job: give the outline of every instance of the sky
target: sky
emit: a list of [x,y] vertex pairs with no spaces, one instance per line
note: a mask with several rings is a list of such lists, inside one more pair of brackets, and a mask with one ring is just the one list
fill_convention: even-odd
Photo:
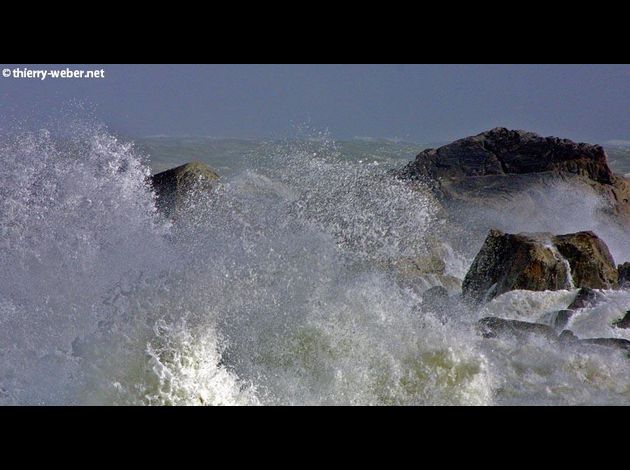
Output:
[[[443,142],[478,133],[497,126],[529,130],[543,134],[599,143],[614,139],[630,140],[630,65],[308,65],[194,65],[190,64],[156,65],[107,64],[67,65],[0,64],[0,125],[6,127],[15,120],[22,120],[36,126],[50,119],[64,119],[65,114],[86,112],[118,133],[136,137],[155,135],[192,135],[243,138],[274,138],[294,135],[306,128],[313,132],[326,132],[339,139],[358,137],[394,138],[414,142]],[[3,76],[6,68],[12,73],[15,68],[35,70],[103,70],[104,78],[20,78]]]

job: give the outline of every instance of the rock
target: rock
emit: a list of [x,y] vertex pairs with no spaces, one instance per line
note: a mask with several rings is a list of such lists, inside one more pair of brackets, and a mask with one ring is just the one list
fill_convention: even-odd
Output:
[[442,286],[435,286],[430,288],[422,294],[423,305],[424,303],[436,306],[442,306],[446,304],[449,298],[449,294],[447,289]]
[[624,329],[630,329],[630,311],[627,311],[624,317],[617,321],[613,323],[613,326]]
[[509,335],[515,337],[520,340],[533,336],[543,337],[553,342],[576,345],[595,345],[610,348],[619,349],[630,352],[630,340],[615,338],[599,338],[579,339],[574,333],[569,330],[563,330],[559,336],[556,335],[553,329],[547,325],[513,320],[503,319],[495,317],[485,317],[478,322],[477,327],[484,338],[492,338]]
[[575,313],[574,310],[567,309],[558,311],[553,321],[553,328],[558,331],[561,330],[568,331],[563,329],[568,325],[570,319],[573,315]]
[[620,264],[617,269],[618,273],[618,281],[619,287],[624,288],[630,288],[630,262],[625,262],[627,263]]
[[461,280],[454,276],[445,274],[445,264],[443,260],[436,256],[423,256],[416,258],[402,258],[384,261],[378,264],[383,268],[393,273],[401,285],[411,288],[416,292],[424,296],[424,292],[433,287],[439,286],[443,287],[451,294],[458,294],[461,290]]
[[609,289],[618,286],[618,272],[611,254],[606,244],[591,231],[585,231],[576,233],[552,237],[552,242],[561,254],[570,264],[573,281],[576,287],[586,287],[598,289]]
[[531,335],[541,336],[551,340],[557,339],[554,329],[547,325],[492,317],[484,317],[477,324],[478,329],[484,338],[491,338],[499,336],[510,335],[522,338]]
[[543,137],[530,132],[496,128],[475,136],[464,138],[436,149],[427,149],[420,153],[415,160],[396,173],[399,178],[410,180],[421,180],[430,183],[439,196],[451,200],[484,201],[493,196],[501,197],[521,191],[539,183],[550,183],[560,180],[578,183],[589,187],[609,202],[614,213],[630,220],[630,180],[613,173],[608,166],[606,153],[601,146],[575,142],[554,137]]
[[615,338],[598,338],[580,339],[572,332],[568,330],[565,330],[559,335],[558,340],[562,343],[576,345],[593,345],[616,349],[621,349],[630,353],[630,341],[625,339]]
[[567,265],[561,258],[545,241],[549,237],[544,234],[508,234],[492,229],[487,237],[481,249],[475,258],[463,281],[462,290],[465,299],[472,300],[477,302],[488,301],[501,294],[513,290],[519,289],[539,291],[564,289],[570,287],[570,273]]
[[475,136],[461,139],[437,149],[428,149],[419,154],[414,161],[404,168],[403,173],[413,178],[423,174],[435,178],[457,178],[475,176],[540,173],[545,172],[563,172],[582,175],[603,184],[611,184],[613,175],[607,164],[607,158],[603,148],[597,145],[591,145],[553,137],[542,137],[534,133],[517,130],[510,130],[498,127]]
[[623,339],[617,338],[592,338],[590,339],[581,339],[577,341],[582,344],[590,344],[612,348],[621,349],[630,352],[630,340]]
[[574,286],[594,288],[611,288],[616,285],[617,273],[614,267],[614,262],[604,242],[591,232],[580,232],[572,234],[554,236],[546,233],[522,234],[508,234],[492,228],[463,281],[462,290],[465,299],[477,302],[487,301],[508,291],[521,289],[537,291],[567,289]]
[[578,338],[572,331],[568,330],[563,330],[558,337],[559,342],[571,342],[580,340]]
[[567,308],[568,310],[573,311],[583,308],[588,308],[592,307],[596,304],[603,299],[603,296],[599,293],[589,288],[582,287],[578,292],[575,298],[572,302]]
[[172,214],[183,206],[190,194],[196,190],[208,191],[213,187],[213,182],[219,178],[218,174],[204,163],[195,161],[156,174],[152,176],[150,181],[156,195],[156,204],[158,208],[168,216]]

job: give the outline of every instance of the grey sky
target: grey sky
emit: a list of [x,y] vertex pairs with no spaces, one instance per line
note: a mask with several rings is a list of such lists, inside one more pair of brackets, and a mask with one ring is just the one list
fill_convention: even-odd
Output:
[[[91,113],[115,131],[134,136],[162,134],[173,135],[205,135],[221,137],[276,137],[294,133],[296,127],[306,124],[314,130],[327,130],[338,139],[359,136],[397,138],[420,142],[444,141],[476,133],[499,125],[594,142],[616,139],[630,139],[630,66],[626,65],[93,65],[69,65],[74,69],[104,68],[105,79],[79,80],[61,79],[31,80],[0,77],[0,118],[25,118],[35,122],[49,116],[63,119],[64,111],[72,101],[80,101],[92,109]],[[34,69],[63,68],[67,66],[20,65]],[[0,65],[12,69],[16,65]]]

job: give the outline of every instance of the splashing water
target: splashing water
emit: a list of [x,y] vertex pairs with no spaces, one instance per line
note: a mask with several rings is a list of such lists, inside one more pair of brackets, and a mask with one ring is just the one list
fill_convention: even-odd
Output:
[[[618,351],[562,350],[537,338],[524,344],[507,339],[483,340],[474,332],[473,323],[489,311],[516,318],[538,320],[570,298],[573,293],[509,293],[494,300],[483,311],[473,312],[453,298],[447,308],[424,303],[418,293],[399,283],[395,275],[382,268],[382,261],[421,256],[443,244],[447,272],[460,273],[470,260],[448,245],[448,229],[430,192],[408,187],[387,176],[387,165],[347,160],[334,143],[325,139],[262,146],[248,157],[247,169],[223,179],[211,194],[195,194],[175,225],[156,213],[146,160],[132,145],[121,142],[102,129],[84,126],[62,139],[47,132],[17,135],[4,140],[0,147],[3,168],[0,178],[0,404],[392,404],[619,403],[630,397],[630,366]],[[625,294],[608,292],[599,327],[603,330],[624,309]],[[579,315],[571,320],[577,327],[585,320]]]

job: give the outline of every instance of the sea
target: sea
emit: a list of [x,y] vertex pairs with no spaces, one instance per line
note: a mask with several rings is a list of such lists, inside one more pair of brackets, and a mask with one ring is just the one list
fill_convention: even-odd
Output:
[[[401,168],[423,149],[441,144],[364,137],[338,141],[324,132],[267,140],[158,136],[137,138],[121,137],[99,124],[74,124],[66,130],[11,131],[0,142],[0,405],[630,405],[630,358],[625,351],[593,345],[561,347],[545,338],[481,337],[475,326],[480,317],[493,316],[547,324],[575,298],[576,290],[536,292],[513,290],[474,308],[461,301],[457,283],[466,274],[490,227],[512,232],[593,230],[607,243],[616,262],[630,261],[630,235],[605,224],[597,215],[603,201],[563,184],[539,189],[536,199],[507,198],[501,207],[467,212],[458,220],[446,216],[440,201],[422,184],[413,187],[392,177],[391,170]],[[155,209],[155,197],[147,180],[151,174],[194,160],[204,161],[222,176],[212,192],[197,193],[177,220],[168,220]],[[630,331],[612,326],[630,307],[630,291],[609,290],[600,303],[577,311],[567,327],[581,338],[609,337],[630,339]],[[421,290],[385,267],[399,260],[434,263],[438,257],[441,273],[420,275]],[[619,145],[609,149],[610,165],[618,173],[630,173],[630,150]],[[423,299],[424,290],[450,278],[448,302],[433,303]]]

